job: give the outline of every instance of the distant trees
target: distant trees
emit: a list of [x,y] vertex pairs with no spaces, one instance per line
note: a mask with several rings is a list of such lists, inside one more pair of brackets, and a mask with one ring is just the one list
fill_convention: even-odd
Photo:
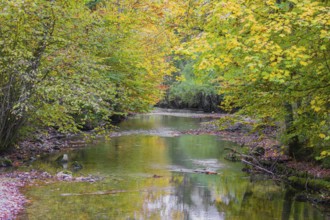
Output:
[[180,58],[174,62],[178,70],[170,76],[166,76],[164,81],[164,85],[167,89],[167,92],[164,98],[158,105],[163,107],[174,108],[189,108],[202,110],[205,112],[217,112],[221,111],[220,106],[223,97],[218,94],[219,86],[215,80],[215,73],[200,74],[196,75],[193,67],[195,61],[184,58]]

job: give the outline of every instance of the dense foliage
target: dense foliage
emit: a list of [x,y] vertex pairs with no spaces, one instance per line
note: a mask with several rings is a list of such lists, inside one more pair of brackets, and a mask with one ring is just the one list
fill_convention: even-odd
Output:
[[23,132],[36,126],[52,126],[63,132],[76,132],[85,127],[92,127],[96,124],[103,128],[108,126],[112,115],[121,115],[133,112],[146,111],[159,100],[161,93],[159,86],[163,76],[173,70],[170,64],[164,60],[172,41],[171,34],[164,26],[166,5],[151,4],[146,1],[67,1],[20,0],[16,1],[1,1],[0,6],[0,55],[0,149],[7,149]]
[[195,71],[216,71],[218,81],[221,86],[221,93],[225,94],[225,104],[227,108],[239,107],[242,114],[253,116],[268,124],[283,122],[283,141],[289,145],[289,153],[293,156],[298,156],[306,147],[312,147],[319,150],[323,149],[322,155],[328,155],[330,142],[330,83],[330,52],[330,35],[329,31],[330,19],[330,10],[327,1],[323,2],[307,0],[299,1],[294,0],[288,1],[275,0],[263,1],[224,0],[207,2],[195,0],[194,13],[203,15],[191,17],[195,18],[188,27],[200,30],[199,34],[180,48],[182,54],[198,55],[199,61]]

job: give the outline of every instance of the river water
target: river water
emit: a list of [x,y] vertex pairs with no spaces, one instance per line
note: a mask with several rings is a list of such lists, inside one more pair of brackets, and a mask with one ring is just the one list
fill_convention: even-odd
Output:
[[[160,219],[166,220],[177,219],[245,219],[259,220],[278,219],[315,219],[327,219],[319,210],[308,203],[294,201],[292,192],[268,180],[257,181],[242,172],[242,164],[230,162],[224,159],[225,147],[238,148],[233,142],[222,141],[220,137],[207,135],[178,135],[178,131],[182,131],[197,128],[201,122],[208,120],[198,114],[159,112],[149,114],[137,115],[121,123],[119,131],[114,134],[111,140],[89,146],[85,148],[68,152],[70,161],[77,161],[83,165],[83,169],[76,172],[76,176],[89,174],[103,177],[103,180],[93,183],[70,183],[62,182],[32,187],[26,190],[26,195],[31,202],[27,207],[26,218],[31,219]],[[54,173],[63,170],[53,160],[60,155],[56,154],[36,162],[34,166]],[[216,172],[217,175],[206,174],[206,172]]]

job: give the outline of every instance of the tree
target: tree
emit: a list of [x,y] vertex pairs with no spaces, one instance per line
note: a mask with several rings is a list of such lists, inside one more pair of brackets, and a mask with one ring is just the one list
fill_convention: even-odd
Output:
[[0,150],[9,148],[23,132],[30,128],[53,127],[62,132],[77,132],[81,129],[98,126],[104,129],[109,127],[112,115],[124,115],[130,112],[146,111],[159,99],[162,93],[159,89],[159,85],[164,74],[170,73],[173,69],[170,63],[164,59],[171,47],[172,36],[168,29],[164,29],[165,9],[163,4],[152,4],[142,1],[68,1],[19,0],[0,2],[1,15],[0,42],[0,99],[1,103],[0,114]]
[[289,147],[290,156],[298,156],[306,146],[321,148],[329,150],[330,132],[329,124],[330,86],[329,82],[330,76],[329,38],[330,10],[326,3],[308,0],[300,1],[257,1],[227,0],[200,3],[206,17],[199,29],[203,31],[180,49],[182,53],[200,54],[199,64],[196,69],[200,71],[217,70],[219,84],[221,84],[221,93],[225,94],[225,105],[231,108],[239,107],[241,114],[251,115],[269,123],[283,122],[285,129],[282,136],[284,141]]

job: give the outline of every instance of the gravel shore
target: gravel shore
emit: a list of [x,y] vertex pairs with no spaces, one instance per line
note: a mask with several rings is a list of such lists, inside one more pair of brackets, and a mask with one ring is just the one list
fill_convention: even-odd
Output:
[[24,209],[24,205],[26,201],[25,197],[20,193],[19,188],[23,186],[24,185],[21,181],[11,178],[1,177],[0,175],[0,219],[3,220],[8,220],[15,219],[19,212],[23,210]]

